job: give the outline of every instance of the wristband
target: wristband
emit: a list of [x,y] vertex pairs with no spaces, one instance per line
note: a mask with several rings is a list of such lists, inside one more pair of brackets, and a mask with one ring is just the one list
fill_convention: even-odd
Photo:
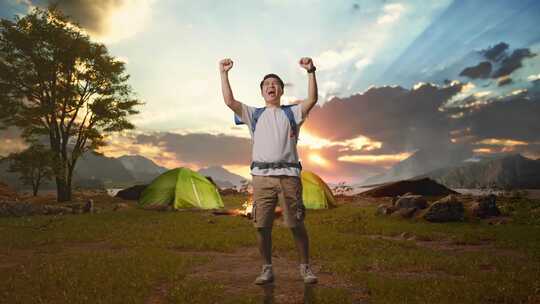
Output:
[[309,73],[314,73],[312,72],[316,71],[316,67],[314,66],[306,71]]

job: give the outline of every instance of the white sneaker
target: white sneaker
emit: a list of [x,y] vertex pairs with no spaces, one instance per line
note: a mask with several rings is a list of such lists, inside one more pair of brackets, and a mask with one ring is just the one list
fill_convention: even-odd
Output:
[[309,264],[300,264],[300,273],[304,281],[304,283],[311,284],[317,283],[317,278],[313,273]]
[[261,274],[257,277],[254,283],[258,285],[262,285],[268,283],[273,282],[274,278],[274,277],[271,264],[266,264],[262,266],[262,270]]

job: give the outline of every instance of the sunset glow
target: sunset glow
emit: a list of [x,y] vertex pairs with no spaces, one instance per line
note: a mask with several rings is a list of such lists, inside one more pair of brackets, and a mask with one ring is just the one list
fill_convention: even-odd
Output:
[[319,154],[313,153],[309,155],[309,161],[313,163],[322,167],[327,167],[329,164],[329,162],[321,156]]
[[345,151],[349,150],[354,151],[369,151],[382,148],[382,142],[371,140],[370,138],[360,135],[360,136],[342,141],[332,141],[312,135],[311,133],[303,131],[300,136],[298,146],[303,147],[301,146],[308,147],[311,149],[319,149],[337,146],[341,147],[339,151]]
[[477,143],[478,144],[492,145],[503,146],[510,146],[527,145],[528,143],[526,142],[514,140],[506,139],[498,139],[492,138],[490,139],[485,139]]
[[228,171],[241,176],[247,179],[251,179],[250,168],[249,166],[233,165],[223,165],[222,167]]
[[393,154],[371,155],[348,155],[342,156],[338,158],[339,161],[356,163],[363,164],[380,164],[382,165],[387,164],[391,164],[396,163],[405,159],[412,155],[412,153],[403,152],[405,153]]

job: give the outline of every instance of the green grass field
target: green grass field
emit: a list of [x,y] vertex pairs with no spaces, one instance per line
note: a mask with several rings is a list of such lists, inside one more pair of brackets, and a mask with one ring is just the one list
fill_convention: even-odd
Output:
[[[5,303],[261,303],[264,297],[261,292],[230,292],[217,279],[188,279],[190,274],[211,262],[213,256],[252,249],[256,246],[255,232],[248,220],[240,217],[216,216],[204,211],[163,212],[142,210],[135,208],[116,212],[107,207],[121,200],[104,195],[94,198],[102,212],[93,214],[15,218],[0,218],[0,302]],[[513,219],[509,224],[491,225],[484,221],[439,224],[374,216],[375,205],[359,202],[343,204],[334,209],[309,212],[306,221],[310,236],[312,260],[326,273],[362,290],[362,299],[355,298],[353,288],[345,288],[322,281],[310,290],[310,302],[315,303],[540,303],[540,239],[539,202],[523,199],[507,200],[500,208]],[[274,251],[278,255],[295,261],[296,253],[289,231],[277,226],[274,230]],[[245,197],[228,195],[224,200],[227,208],[239,207]],[[258,268],[248,275],[256,276]],[[288,302],[276,299],[275,303]]]

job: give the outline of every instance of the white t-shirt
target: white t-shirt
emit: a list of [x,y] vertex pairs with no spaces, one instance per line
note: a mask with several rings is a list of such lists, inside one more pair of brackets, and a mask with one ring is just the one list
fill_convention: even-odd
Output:
[[[256,108],[242,103],[242,114],[241,119],[249,128],[252,140],[252,160],[259,162],[298,162],[299,160],[296,144],[297,140],[292,131],[289,120],[283,110],[278,107],[266,107],[258,119],[254,134],[252,130],[253,115]],[[275,169],[261,169],[255,166],[251,171],[251,175],[277,175],[300,176],[301,169],[292,167]],[[290,107],[293,113],[297,126],[299,132],[302,121],[301,105],[297,104]]]

